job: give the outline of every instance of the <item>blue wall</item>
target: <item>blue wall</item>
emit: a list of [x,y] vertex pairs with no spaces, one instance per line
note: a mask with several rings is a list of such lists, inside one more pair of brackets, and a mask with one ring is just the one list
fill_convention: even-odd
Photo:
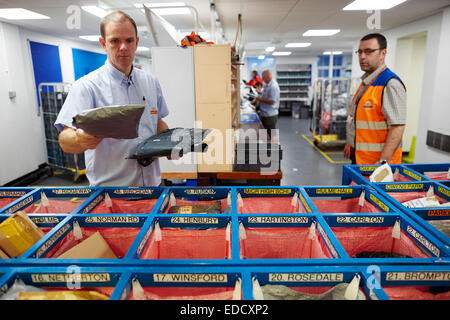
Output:
[[72,51],[74,67],[75,80],[76,80],[93,71],[104,65],[106,60],[107,56],[106,54],[101,54],[94,52],[77,49],[73,48]]

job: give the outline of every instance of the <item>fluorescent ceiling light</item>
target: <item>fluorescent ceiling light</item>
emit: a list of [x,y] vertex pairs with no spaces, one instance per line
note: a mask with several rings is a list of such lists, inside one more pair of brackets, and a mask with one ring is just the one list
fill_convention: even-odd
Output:
[[262,55],[258,56],[259,61],[260,60],[262,60],[266,57],[263,55]]
[[109,12],[97,6],[82,6],[81,8],[85,11],[98,17],[102,18],[108,14]]
[[268,47],[264,50],[267,52],[271,52],[275,50],[275,47],[271,46],[269,47]]
[[86,35],[82,36],[78,36],[82,39],[90,41],[99,41],[99,38],[102,36],[100,35]]
[[139,52],[145,51],[149,51],[151,49],[147,48],[149,47],[139,46],[136,51]]
[[288,43],[284,46],[290,48],[307,47],[311,46],[311,43],[310,42],[307,42],[303,43]]
[[[191,12],[189,8],[166,8],[162,9],[152,9],[153,12],[157,14],[162,16],[165,15],[182,15],[191,14]],[[171,2],[167,3],[145,3],[145,6],[149,8],[156,7],[170,7],[179,6],[183,6],[187,5],[183,2]],[[140,8],[144,6],[141,4],[134,4],[134,6]]]
[[275,56],[287,56],[291,54],[291,52],[284,52],[280,51],[278,52],[274,52],[272,53],[274,57]]
[[385,10],[390,9],[408,0],[375,0],[377,1],[371,0],[356,0],[351,3],[342,9],[345,10]]
[[50,17],[41,14],[28,10],[21,8],[8,8],[4,9],[0,9],[0,18],[2,18],[10,20],[19,20],[38,19],[50,19]]
[[[333,51],[333,53],[332,51],[333,55],[338,55],[343,54],[343,51]],[[326,55],[330,55],[331,53],[331,51],[324,51],[323,54]]]
[[319,30],[315,29],[311,29],[302,34],[304,35],[302,36],[331,36],[336,34],[340,32],[340,29],[323,29]]

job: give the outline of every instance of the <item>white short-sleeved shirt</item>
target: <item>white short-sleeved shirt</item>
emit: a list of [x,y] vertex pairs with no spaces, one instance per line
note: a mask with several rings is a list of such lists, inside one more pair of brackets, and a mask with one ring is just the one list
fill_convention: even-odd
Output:
[[270,104],[260,101],[259,108],[260,106],[260,115],[263,117],[270,117],[278,115],[280,98],[280,89],[278,83],[273,79],[268,83],[267,83],[262,92],[261,97],[267,99],[274,100],[275,102],[274,104]]
[[145,105],[145,109],[139,124],[139,136],[134,139],[122,139],[104,138],[95,150],[85,150],[86,175],[91,186],[157,186],[162,182],[158,159],[145,168],[139,165],[135,159],[126,159],[135,149],[140,142],[157,133],[157,123],[159,118],[166,117],[169,112],[161,91],[159,81],[152,75],[134,67],[129,77],[114,67],[107,59],[104,65],[74,82],[55,122],[56,128],[61,132],[65,126],[75,128],[72,124],[73,117],[84,110],[106,106],[121,105]]

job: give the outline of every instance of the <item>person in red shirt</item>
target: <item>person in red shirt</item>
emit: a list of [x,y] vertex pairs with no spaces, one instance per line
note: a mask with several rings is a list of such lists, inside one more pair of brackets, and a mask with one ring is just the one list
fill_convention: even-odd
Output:
[[252,73],[252,78],[248,83],[248,85],[255,87],[255,85],[257,82],[261,82],[262,83],[263,81],[256,70],[253,70]]

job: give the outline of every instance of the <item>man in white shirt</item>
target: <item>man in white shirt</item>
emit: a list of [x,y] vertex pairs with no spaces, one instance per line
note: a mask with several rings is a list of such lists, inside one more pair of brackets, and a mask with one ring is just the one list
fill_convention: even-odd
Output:
[[[136,24],[130,16],[121,11],[114,11],[103,18],[100,25],[101,36],[99,40],[107,55],[105,65],[81,78],[74,83],[54,124],[60,132],[59,143],[63,151],[74,154],[85,152],[86,174],[91,186],[158,186],[161,181],[159,163],[156,159],[150,166],[143,167],[134,160],[125,158],[133,152],[138,144],[151,136],[167,129],[167,125],[162,119],[169,114],[158,80],[152,75],[133,67],[134,56],[139,42]],[[145,105],[145,109],[142,115],[139,126],[138,137],[134,139],[122,139],[102,138],[90,135],[80,129],[76,129],[72,124],[72,117],[85,110],[114,105]]]

